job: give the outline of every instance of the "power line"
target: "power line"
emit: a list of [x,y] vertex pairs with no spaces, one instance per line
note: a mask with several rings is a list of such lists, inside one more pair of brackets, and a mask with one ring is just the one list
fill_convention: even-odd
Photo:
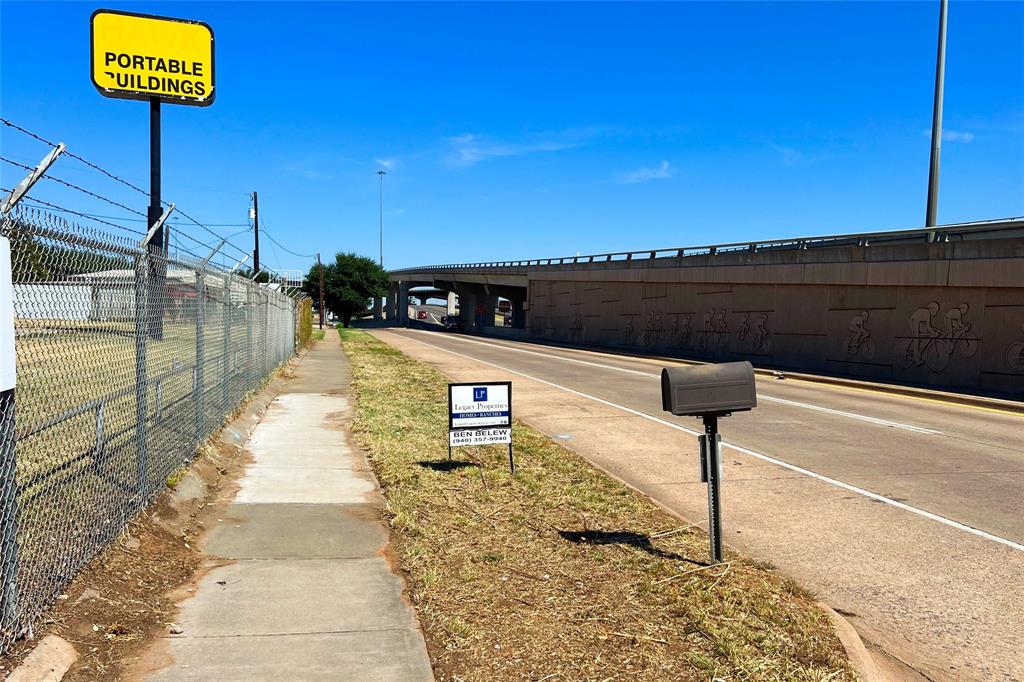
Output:
[[272,236],[267,230],[265,220],[261,219],[262,227],[261,229],[262,233],[270,239],[272,243],[276,244],[279,247],[286,252],[294,256],[301,258],[316,258],[316,254],[303,254],[297,253],[285,247]]

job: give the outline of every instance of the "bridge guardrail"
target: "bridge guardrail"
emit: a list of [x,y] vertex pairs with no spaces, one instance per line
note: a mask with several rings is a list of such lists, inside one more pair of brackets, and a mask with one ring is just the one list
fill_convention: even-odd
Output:
[[1011,218],[904,230],[826,235],[683,247],[677,247],[523,260],[495,261],[459,264],[436,264],[391,270],[391,274],[411,273],[432,270],[453,270],[493,268],[523,268],[620,261],[649,260],[661,258],[680,258],[742,252],[759,253],[770,250],[788,250],[848,246],[866,247],[877,244],[912,243],[916,242],[937,243],[963,240],[987,232],[1008,232],[1019,231],[1024,237],[1024,217]]

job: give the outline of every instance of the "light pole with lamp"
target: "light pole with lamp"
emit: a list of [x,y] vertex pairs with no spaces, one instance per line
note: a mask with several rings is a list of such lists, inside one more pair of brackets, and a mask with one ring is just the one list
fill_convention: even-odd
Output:
[[379,265],[383,268],[383,181],[387,171],[379,170],[377,172],[380,178],[379,203],[379,221],[380,243]]

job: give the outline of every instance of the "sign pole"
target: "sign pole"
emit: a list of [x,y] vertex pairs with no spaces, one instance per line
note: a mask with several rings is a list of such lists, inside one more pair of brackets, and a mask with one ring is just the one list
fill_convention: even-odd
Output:
[[[149,242],[148,252],[157,259],[151,262],[151,270],[154,276],[149,298],[150,302],[149,337],[158,340],[163,340],[163,296],[165,281],[168,231],[160,223]],[[148,208],[148,222],[150,228],[157,226],[163,213],[161,198],[161,117],[160,100],[154,97],[149,99],[150,127],[150,204]]]
[[721,454],[721,440],[718,430],[718,415],[703,415],[704,434],[701,441],[702,478],[706,478],[708,489],[708,507],[709,515],[708,526],[710,542],[711,559],[712,563],[720,563],[723,558],[722,527],[720,490]]
[[317,262],[319,273],[319,328],[323,330],[324,322],[324,274],[319,251],[317,254]]

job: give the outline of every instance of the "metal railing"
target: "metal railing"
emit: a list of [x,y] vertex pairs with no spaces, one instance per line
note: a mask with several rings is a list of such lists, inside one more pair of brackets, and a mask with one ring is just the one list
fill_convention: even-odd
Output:
[[620,261],[639,261],[663,258],[680,258],[742,252],[757,253],[768,251],[852,246],[865,247],[875,245],[899,243],[926,243],[956,241],[987,233],[1000,233],[1003,237],[1015,232],[1024,235],[1024,217],[946,225],[932,228],[801,237],[680,247],[652,249],[524,260],[494,261],[460,264],[437,264],[391,270],[390,274],[418,273],[426,271],[495,268],[523,268]]
[[191,460],[200,444],[295,351],[300,309],[309,312],[304,299],[184,256],[167,257],[130,239],[71,223],[50,213],[18,206],[0,225],[0,236],[10,240],[12,283],[0,282],[13,290],[17,388],[0,394],[0,555],[3,585],[0,601],[0,650],[25,631],[70,582],[81,567],[120,534],[130,520],[167,487],[169,477]]

